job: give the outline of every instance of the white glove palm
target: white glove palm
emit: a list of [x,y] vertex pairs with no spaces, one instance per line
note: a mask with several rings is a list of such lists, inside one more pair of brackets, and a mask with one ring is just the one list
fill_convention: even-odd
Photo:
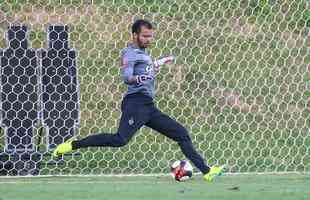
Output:
[[165,64],[172,63],[174,60],[175,59],[174,56],[169,55],[171,56],[166,56],[162,57],[159,59],[154,61],[154,67],[156,71],[159,71],[159,67]]

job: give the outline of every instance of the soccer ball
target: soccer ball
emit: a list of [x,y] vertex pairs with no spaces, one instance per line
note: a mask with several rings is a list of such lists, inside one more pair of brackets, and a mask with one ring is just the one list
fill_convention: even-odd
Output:
[[185,160],[176,160],[171,166],[171,174],[173,178],[177,181],[185,181],[192,177],[193,173],[193,168],[189,161]]

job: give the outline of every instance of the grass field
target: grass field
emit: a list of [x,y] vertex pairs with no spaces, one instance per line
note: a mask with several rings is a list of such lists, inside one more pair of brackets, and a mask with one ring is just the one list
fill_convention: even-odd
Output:
[[182,199],[191,200],[211,200],[215,199],[228,200],[275,200],[279,199],[284,200],[308,200],[310,197],[310,192],[309,188],[310,182],[310,175],[293,174],[287,175],[243,175],[223,176],[210,183],[203,182],[198,175],[188,182],[178,183],[173,180],[169,177],[58,177],[36,178],[0,178],[0,200],[81,200],[118,200],[123,199],[130,200],[139,199],[156,200],[160,199],[167,200],[178,200]]

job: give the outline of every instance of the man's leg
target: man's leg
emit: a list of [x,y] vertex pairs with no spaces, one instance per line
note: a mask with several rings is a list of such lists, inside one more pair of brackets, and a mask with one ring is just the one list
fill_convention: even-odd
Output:
[[120,147],[126,145],[136,132],[139,129],[147,122],[144,119],[138,115],[142,113],[127,113],[127,112],[122,114],[120,121],[119,127],[117,133],[113,134],[108,133],[104,133],[93,135],[91,135],[83,139],[75,141],[72,142],[72,148],[73,150],[81,148],[92,147],[102,147],[106,146],[111,147]]
[[76,149],[90,147],[100,147],[104,146],[115,147],[125,146],[128,142],[136,132],[139,129],[149,120],[147,109],[142,105],[135,104],[131,102],[124,102],[122,105],[122,115],[120,121],[118,130],[116,134],[110,134],[104,133],[100,134],[92,135],[80,140],[71,141],[61,144],[56,148],[54,152],[54,156],[58,156]]
[[194,148],[190,137],[186,129],[180,124],[173,119],[171,118],[154,107],[151,117],[149,122],[145,124],[147,126],[157,131],[175,141],[178,143],[183,153],[188,159],[192,161],[197,168],[204,174],[207,174],[210,170],[210,166],[206,165],[202,157],[197,152]]

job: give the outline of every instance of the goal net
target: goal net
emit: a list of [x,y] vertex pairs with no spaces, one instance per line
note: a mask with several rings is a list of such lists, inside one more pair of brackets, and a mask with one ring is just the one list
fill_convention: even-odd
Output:
[[126,88],[120,76],[120,52],[131,39],[130,29],[133,22],[141,18],[150,20],[155,28],[154,43],[149,51],[154,59],[164,55],[175,55],[175,63],[162,67],[157,77],[155,102],[160,109],[184,125],[188,130],[195,146],[210,165],[226,165],[229,172],[310,172],[310,72],[310,3],[306,0],[242,0],[158,0],[57,0],[26,0],[0,0],[0,26],[1,86],[0,174],[9,175],[37,174],[41,175],[144,174],[168,173],[172,162],[178,159],[185,159],[177,144],[171,140],[147,128],[142,128],[128,144],[121,148],[87,148],[54,160],[50,154],[56,145],[74,136],[82,138],[93,133],[116,133],[120,117],[120,104]]

